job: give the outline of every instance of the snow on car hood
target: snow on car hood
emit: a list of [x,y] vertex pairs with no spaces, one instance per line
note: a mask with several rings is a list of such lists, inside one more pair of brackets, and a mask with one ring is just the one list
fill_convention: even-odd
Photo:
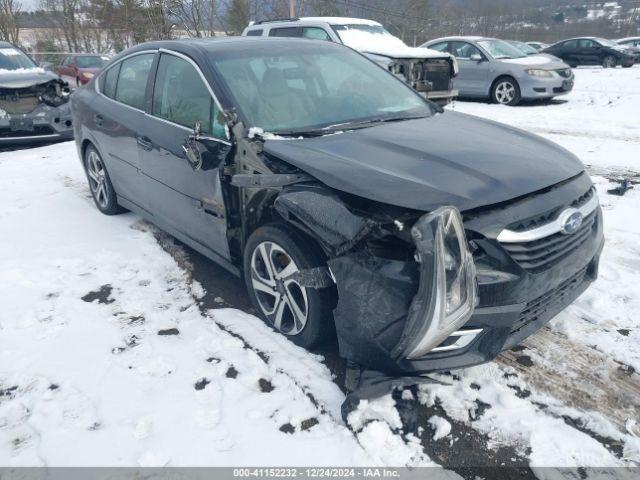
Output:
[[502,124],[455,112],[448,112],[428,118],[390,123],[335,135],[286,142],[266,140],[263,150],[301,169],[332,188],[372,200],[418,210],[429,211],[443,205],[452,205],[464,210],[503,202],[550,186],[577,175],[584,170],[583,164],[572,154],[556,144],[524,131]]
[[518,58],[498,59],[502,62],[523,65],[538,65],[542,66],[553,61],[552,59],[546,56],[542,55],[534,55],[530,56]]
[[426,48],[414,47],[409,47],[400,39],[388,33],[374,33],[354,29],[350,30],[340,30],[339,34],[341,39],[344,44],[360,52],[380,55],[392,58],[448,58],[449,54]]
[[24,69],[10,70],[0,69],[0,88],[25,88],[36,85],[38,85],[60,78],[55,73],[39,68],[32,68],[30,69]]

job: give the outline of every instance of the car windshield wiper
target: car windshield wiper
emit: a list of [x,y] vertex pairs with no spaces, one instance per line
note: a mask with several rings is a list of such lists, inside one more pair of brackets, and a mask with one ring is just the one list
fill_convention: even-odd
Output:
[[364,128],[381,123],[418,119],[427,117],[429,115],[422,115],[410,116],[404,115],[402,116],[373,118],[361,121],[356,121],[339,123],[316,129],[300,130],[283,130],[271,132],[274,134],[289,137],[316,137],[338,132],[343,131]]
[[403,115],[392,117],[394,116],[374,118],[358,121],[346,122],[325,127],[326,131],[347,130],[365,128],[376,124],[409,120],[429,117],[426,115],[419,115],[411,116]]

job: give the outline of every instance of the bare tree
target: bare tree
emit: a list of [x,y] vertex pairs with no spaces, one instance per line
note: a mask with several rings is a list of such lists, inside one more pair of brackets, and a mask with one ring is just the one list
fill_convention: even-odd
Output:
[[173,0],[170,4],[170,12],[171,16],[177,19],[180,24],[190,37],[205,37],[214,36],[216,13],[216,0]]
[[19,44],[19,32],[20,28],[18,20],[21,14],[21,4],[15,0],[0,0],[0,34],[3,40],[8,41],[14,44]]

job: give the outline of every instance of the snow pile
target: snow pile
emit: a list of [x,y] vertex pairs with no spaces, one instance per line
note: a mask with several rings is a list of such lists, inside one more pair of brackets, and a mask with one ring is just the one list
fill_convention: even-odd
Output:
[[433,440],[436,441],[445,437],[449,435],[451,431],[452,426],[447,420],[439,416],[435,415],[429,418],[428,422],[434,430]]
[[365,31],[355,28],[339,30],[339,34],[343,43],[357,51],[381,55],[393,58],[447,58],[448,54],[426,48],[412,47],[407,46],[400,38],[394,36],[387,32],[377,32]]
[[[0,211],[0,353],[0,465],[90,466],[307,465],[373,465],[393,461],[395,465],[431,463],[414,444],[410,445],[383,425],[367,427],[358,437],[343,425],[339,411],[344,397],[320,359],[275,334],[255,317],[230,308],[203,312],[198,303],[203,289],[189,277],[189,265],[172,257],[158,243],[170,246],[173,242],[132,213],[109,218],[100,214],[92,204],[73,141],[53,146],[0,154],[0,200],[4,208]],[[37,169],[38,176],[24,173]]]

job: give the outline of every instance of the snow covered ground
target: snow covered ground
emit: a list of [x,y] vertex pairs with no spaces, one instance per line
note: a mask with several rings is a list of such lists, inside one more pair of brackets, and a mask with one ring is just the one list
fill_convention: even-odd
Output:
[[[202,308],[203,287],[192,278],[188,257],[164,235],[132,213],[108,218],[94,209],[73,142],[0,154],[0,465],[153,465],[436,465],[435,447],[457,452],[461,464],[466,456],[460,429],[474,431],[488,440],[487,459],[505,444],[532,467],[640,465],[640,286],[640,186],[620,198],[606,193],[614,176],[640,173],[640,66],[629,69],[577,69],[575,92],[548,105],[535,104],[512,108],[477,102],[456,102],[450,108],[533,130],[565,146],[582,158],[592,172],[605,213],[606,242],[599,279],[577,302],[519,348],[486,365],[439,377],[449,385],[421,387],[419,397],[427,416],[421,438],[404,439],[393,431],[400,421],[389,396],[362,406],[353,416],[354,434],[340,419],[341,392],[321,357],[304,351],[265,327],[257,318],[238,310]],[[457,477],[454,473],[442,470],[442,477]],[[386,421],[365,422],[371,415]]]

